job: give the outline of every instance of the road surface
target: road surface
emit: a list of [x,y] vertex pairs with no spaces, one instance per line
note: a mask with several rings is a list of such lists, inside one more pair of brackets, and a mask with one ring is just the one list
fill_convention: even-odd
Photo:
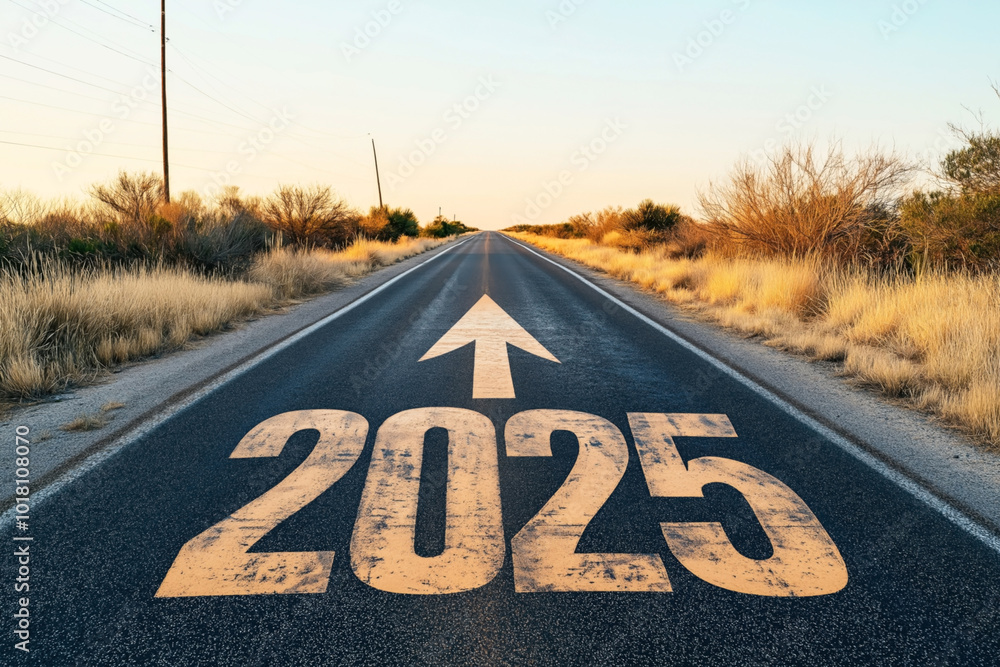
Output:
[[[197,665],[525,664],[997,664],[1000,654],[1000,556],[988,539],[979,538],[782,407],[539,255],[496,233],[476,235],[218,389],[32,509],[29,542],[12,542],[18,530],[4,526],[3,543],[30,546],[30,654],[13,649],[17,637],[7,629],[3,664]],[[7,558],[4,587],[17,575]]]

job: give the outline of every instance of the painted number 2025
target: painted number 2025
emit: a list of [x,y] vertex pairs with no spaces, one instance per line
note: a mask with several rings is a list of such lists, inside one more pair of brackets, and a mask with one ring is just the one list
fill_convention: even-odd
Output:
[[[484,416],[468,410],[437,408],[407,411],[390,418],[379,428],[351,542],[350,560],[353,571],[366,584],[389,593],[426,595],[449,594],[473,590],[491,582],[503,566],[507,548],[502,523],[498,459],[494,425]],[[724,483],[744,495],[770,542],[774,553],[762,561],[743,556],[733,545],[720,523],[663,523],[660,528],[670,552],[689,571],[706,582],[731,591],[762,596],[797,597],[830,595],[845,588],[849,574],[836,546],[807,505],[786,485],[764,472],[735,460],[707,456],[684,462],[675,443],[677,437],[730,438],[738,437],[726,415],[629,414],[629,422],[650,494],[662,498],[702,498],[705,485]],[[318,410],[282,414],[255,427],[237,446],[230,458],[243,459],[279,456],[290,438],[301,431],[319,431],[319,440],[307,459],[277,486],[185,544],[156,593],[160,598],[209,596],[325,593],[335,556],[333,551],[263,553],[250,551],[257,542],[340,480],[361,457],[369,427],[362,416],[344,411]],[[511,541],[516,592],[672,592],[671,584],[660,554],[580,553],[576,550],[584,531],[618,486],[630,460],[627,442],[617,427],[601,417],[570,411],[537,410],[517,414],[505,425],[507,457],[551,457],[550,438],[556,430],[574,433],[580,445],[576,463],[561,488]],[[445,547],[439,555],[424,558],[415,552],[417,512],[425,434],[435,427],[448,430]]]

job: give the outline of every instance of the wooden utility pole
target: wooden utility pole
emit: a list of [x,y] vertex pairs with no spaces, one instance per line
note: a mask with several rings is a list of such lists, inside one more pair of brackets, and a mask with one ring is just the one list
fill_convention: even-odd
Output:
[[167,102],[166,61],[166,38],[165,34],[166,24],[165,0],[161,0],[161,84],[162,98],[161,102],[162,112],[163,169],[164,185],[164,196],[166,203],[170,203],[170,191],[168,145],[168,125]]
[[372,138],[373,154],[374,154],[375,166],[378,189],[380,206],[380,210],[384,208],[381,185],[380,181],[379,168],[377,156],[377,152],[374,138]]

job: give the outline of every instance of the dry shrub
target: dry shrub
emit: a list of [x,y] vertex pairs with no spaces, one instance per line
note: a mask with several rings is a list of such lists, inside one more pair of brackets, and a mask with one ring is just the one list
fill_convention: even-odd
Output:
[[87,202],[57,201],[33,206],[24,202],[36,201],[22,193],[0,194],[0,208],[6,207],[10,216],[7,223],[0,221],[0,264],[25,270],[37,254],[92,268],[108,264],[127,266],[171,264],[210,273],[234,273],[245,269],[251,257],[266,246],[269,231],[232,188],[229,204],[212,207],[205,205],[195,192],[180,193],[170,205],[163,202],[159,179],[153,175],[120,173],[114,181],[92,187],[93,199]]
[[0,193],[0,224],[27,225],[33,224],[43,215],[47,207],[36,195],[20,189]]
[[673,258],[695,258],[701,256],[710,249],[717,239],[717,235],[709,225],[687,218],[679,223],[672,231],[671,235],[663,243],[663,248],[667,255]]
[[[609,207],[593,214],[586,214],[590,222],[585,231],[585,237],[594,242],[600,242],[608,233],[617,232],[623,229],[623,217],[624,211],[623,207],[618,206],[616,207]],[[582,224],[582,220],[578,219],[577,222]]]
[[712,235],[708,226],[696,223],[693,219],[683,214],[678,206],[657,203],[648,198],[634,208],[610,207],[594,213],[586,213],[573,216],[562,223],[550,225],[520,224],[505,230],[509,232],[534,234],[559,239],[587,239],[605,246],[637,252],[662,247],[670,257],[693,257],[702,254],[709,245]]
[[383,207],[372,207],[367,215],[360,218],[359,227],[359,231],[362,236],[369,239],[386,239],[391,236],[391,222],[388,209]]
[[307,245],[323,247],[335,247],[345,245],[358,235],[360,227],[360,216],[344,201],[335,197],[329,187],[315,186],[306,188],[295,186],[280,186],[277,191],[261,204],[262,219],[270,228],[281,233],[287,242],[297,245]]
[[894,251],[898,236],[893,229],[893,210],[901,188],[913,169],[899,157],[874,148],[850,159],[836,142],[822,156],[815,145],[789,146],[758,164],[748,159],[739,164],[726,183],[714,184],[698,198],[704,219],[721,233],[731,254],[801,257],[813,254],[884,262]]
[[115,180],[108,184],[96,185],[91,188],[91,195],[103,205],[112,218],[122,223],[131,222],[139,223],[149,221],[157,212],[164,200],[163,182],[160,176],[150,173],[141,173],[131,174],[121,171]]

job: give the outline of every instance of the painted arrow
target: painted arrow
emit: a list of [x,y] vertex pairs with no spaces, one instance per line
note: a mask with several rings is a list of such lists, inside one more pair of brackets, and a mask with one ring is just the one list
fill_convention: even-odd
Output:
[[559,364],[558,359],[554,356],[488,296],[483,296],[481,300],[421,358],[421,362],[448,354],[471,343],[475,343],[475,358],[473,399],[514,399],[515,395],[507,347],[508,343],[531,354]]

